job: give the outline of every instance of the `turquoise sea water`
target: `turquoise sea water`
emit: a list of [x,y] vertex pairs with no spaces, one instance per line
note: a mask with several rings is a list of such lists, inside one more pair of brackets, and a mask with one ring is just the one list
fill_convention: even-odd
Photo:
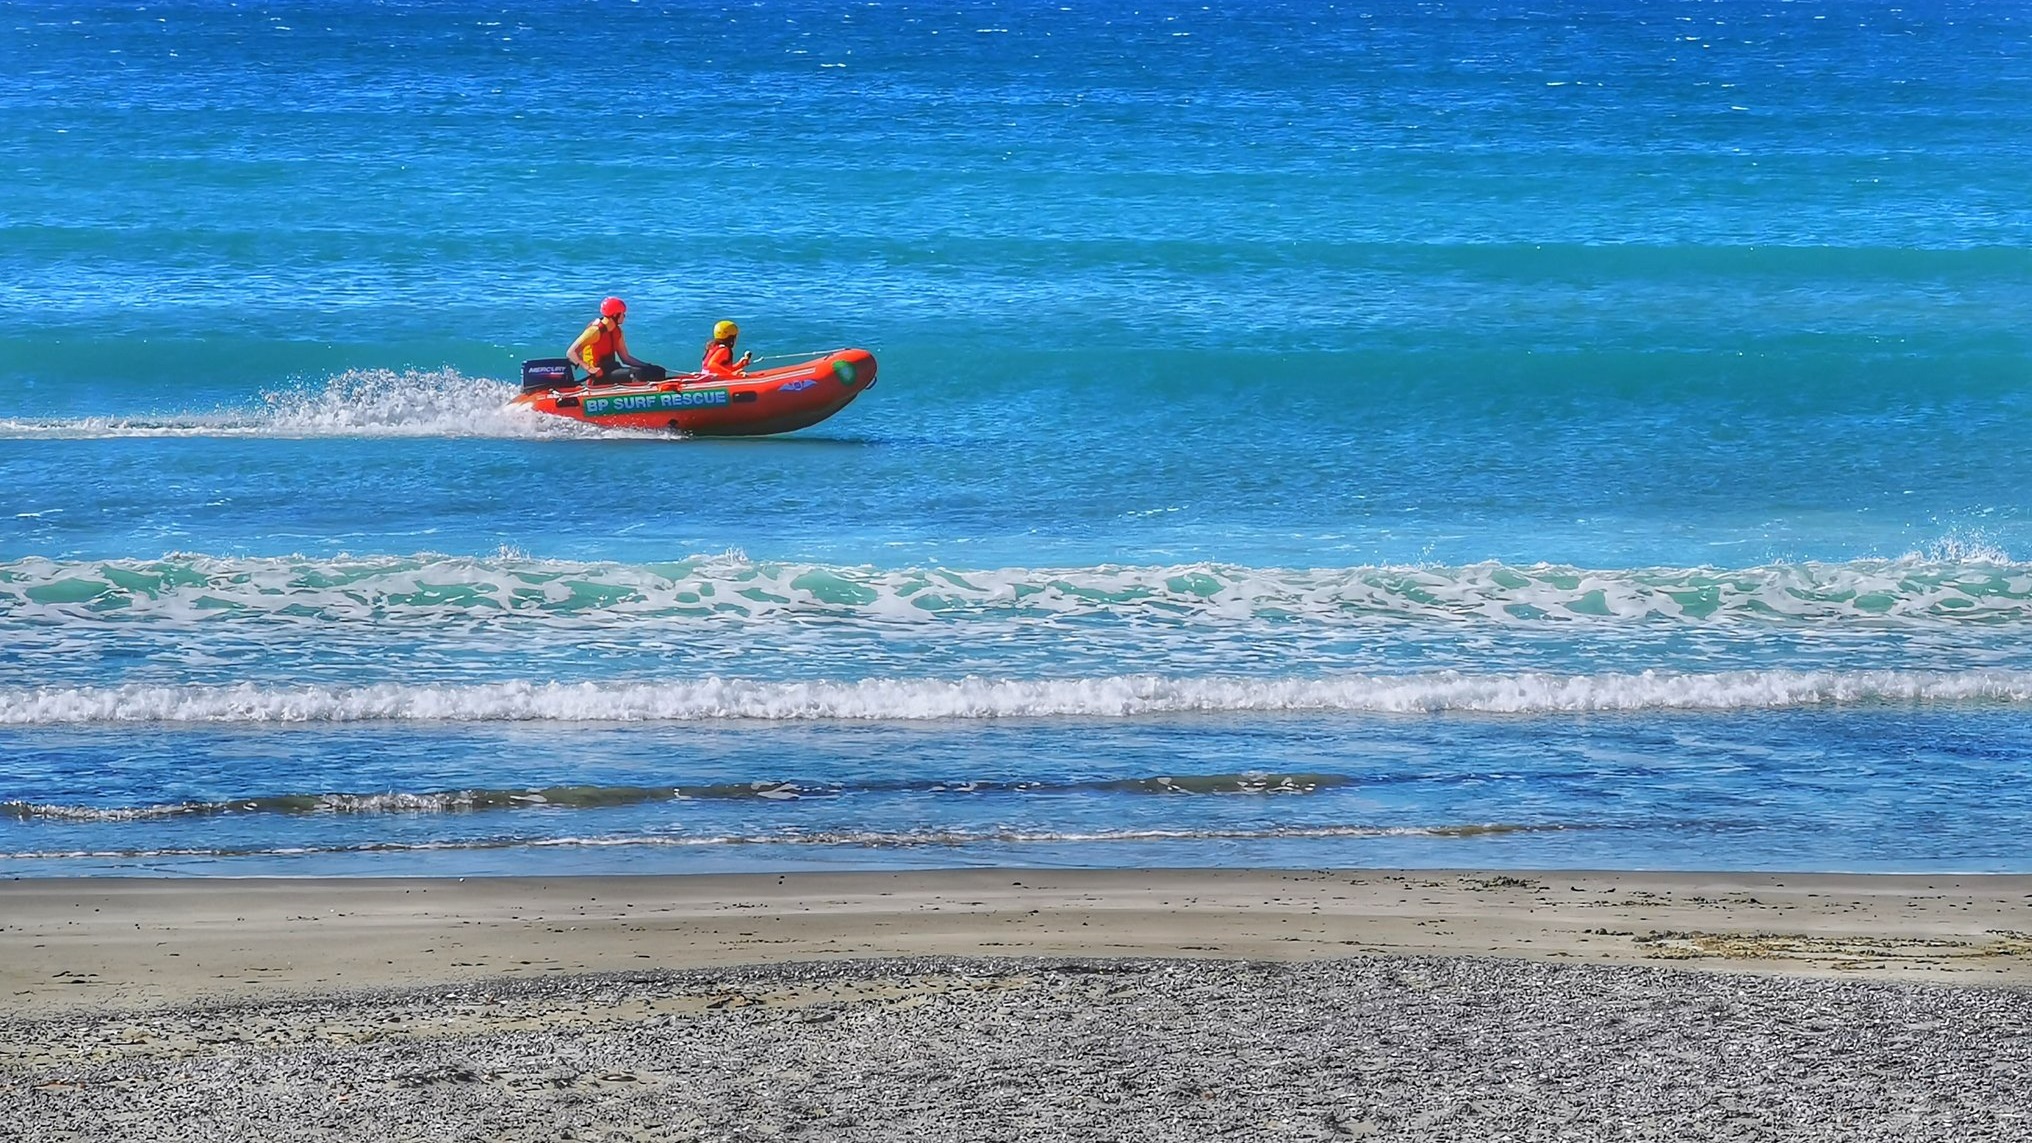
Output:
[[[2032,16],[2015,5],[1778,2],[972,5],[575,3],[536,13],[466,2],[0,4],[0,574],[0,872],[10,875],[664,871],[973,864],[1364,865],[2032,871],[2032,204]],[[866,345],[882,363],[878,385],[830,422],[781,439],[721,442],[595,432],[505,408],[523,358],[558,355],[609,292],[627,297],[635,352],[686,368],[721,317],[760,355]]]

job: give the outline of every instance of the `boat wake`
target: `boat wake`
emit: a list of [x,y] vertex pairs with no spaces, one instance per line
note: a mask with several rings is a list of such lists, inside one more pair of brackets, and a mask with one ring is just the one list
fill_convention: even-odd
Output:
[[212,437],[437,437],[536,438],[598,436],[606,430],[542,415],[509,403],[519,389],[504,381],[466,376],[455,370],[405,371],[370,369],[346,371],[319,384],[265,391],[249,405],[204,411],[56,419],[0,419],[0,438],[61,439]]

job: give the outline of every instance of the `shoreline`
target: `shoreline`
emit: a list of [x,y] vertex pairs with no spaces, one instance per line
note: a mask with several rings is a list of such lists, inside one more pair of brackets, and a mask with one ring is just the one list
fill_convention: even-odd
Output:
[[2018,988],[2032,986],[2032,875],[1820,874],[1576,871],[1371,870],[1065,870],[996,868],[882,872],[473,878],[171,880],[83,878],[0,881],[0,991],[6,1012],[25,1017],[79,1010],[137,1010],[215,1002],[616,973],[831,961],[1052,957],[1293,962],[1400,956],[1476,957]]

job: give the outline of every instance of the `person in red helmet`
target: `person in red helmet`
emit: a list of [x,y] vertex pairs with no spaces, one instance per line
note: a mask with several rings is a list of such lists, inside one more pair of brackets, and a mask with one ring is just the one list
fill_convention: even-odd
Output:
[[587,370],[587,384],[615,384],[639,381],[661,381],[668,375],[663,368],[634,357],[627,348],[622,329],[627,310],[626,303],[618,297],[608,297],[602,302],[599,316],[573,342],[566,353],[572,364]]

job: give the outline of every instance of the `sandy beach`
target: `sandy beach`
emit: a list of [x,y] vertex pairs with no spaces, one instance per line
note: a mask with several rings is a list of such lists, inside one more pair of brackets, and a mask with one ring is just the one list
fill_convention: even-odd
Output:
[[468,984],[549,976],[843,959],[1058,956],[1298,961],[1369,955],[1464,955],[1994,986],[2032,983],[2032,877],[1409,871],[1103,871],[957,870],[929,872],[535,879],[219,880],[96,879],[0,882],[0,984],[12,1013],[266,999],[286,993]]
[[2032,877],[1450,872],[1444,871],[973,871],[477,880],[55,880],[0,883],[0,1086],[9,1089],[0,1138],[726,1139],[786,1136],[817,1138],[1497,1138],[2025,1138],[2032,1115]]

